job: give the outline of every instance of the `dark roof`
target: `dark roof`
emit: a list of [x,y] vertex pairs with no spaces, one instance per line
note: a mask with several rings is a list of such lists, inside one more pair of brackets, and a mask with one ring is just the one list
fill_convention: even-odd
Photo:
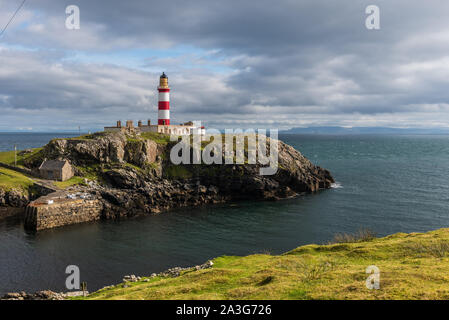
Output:
[[65,160],[47,160],[43,162],[39,168],[39,169],[50,170],[58,170],[62,169],[67,161]]
[[164,71],[163,74],[159,77],[162,78],[168,78],[167,75],[166,76]]

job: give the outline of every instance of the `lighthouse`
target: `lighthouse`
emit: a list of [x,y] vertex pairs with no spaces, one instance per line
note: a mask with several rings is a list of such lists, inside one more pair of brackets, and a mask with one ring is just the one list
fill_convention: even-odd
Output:
[[184,123],[176,124],[170,124],[170,101],[169,97],[170,93],[170,89],[168,85],[168,78],[166,74],[162,72],[158,88],[158,119],[157,124],[152,124],[149,119],[146,125],[140,119],[137,123],[137,127],[134,126],[134,122],[131,120],[126,120],[126,126],[122,126],[122,121],[117,121],[116,126],[108,127],[104,127],[104,131],[111,132],[141,133],[148,132],[154,132],[162,134],[187,135],[196,134],[205,135],[205,130],[204,126],[201,126],[201,123],[189,121]]
[[170,105],[169,99],[170,89],[168,85],[168,77],[167,77],[164,72],[160,77],[160,81],[158,89],[158,125],[170,125],[170,116],[169,103]]

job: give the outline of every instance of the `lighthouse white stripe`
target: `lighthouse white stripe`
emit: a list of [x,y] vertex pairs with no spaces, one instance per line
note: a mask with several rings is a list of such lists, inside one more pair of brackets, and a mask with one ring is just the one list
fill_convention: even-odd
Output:
[[169,92],[159,92],[159,101],[170,101],[169,98]]
[[158,119],[170,119],[170,114],[169,110],[158,110]]

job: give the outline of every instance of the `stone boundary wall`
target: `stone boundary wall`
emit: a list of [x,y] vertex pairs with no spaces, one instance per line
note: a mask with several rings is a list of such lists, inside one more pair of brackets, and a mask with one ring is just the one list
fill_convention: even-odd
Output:
[[0,162],[0,167],[4,167],[4,168],[12,170],[28,175],[38,178],[40,178],[40,177],[39,173],[30,169],[26,168],[17,167],[13,166]]
[[91,200],[78,199],[74,200],[67,200],[50,204],[32,203],[27,206],[25,213],[25,229],[36,231],[84,222],[99,220],[103,209],[103,203],[99,200]]

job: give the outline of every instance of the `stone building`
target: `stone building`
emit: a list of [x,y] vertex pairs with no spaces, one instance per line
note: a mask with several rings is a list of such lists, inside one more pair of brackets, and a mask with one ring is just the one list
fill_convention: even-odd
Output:
[[194,133],[201,133],[200,130],[205,128],[195,125],[191,121],[183,124],[175,125],[152,125],[149,119],[147,124],[143,124],[139,119],[137,128],[131,120],[126,120],[126,126],[122,126],[121,121],[117,121],[117,125],[113,127],[104,127],[104,131],[109,132],[116,132],[135,133],[154,132],[166,134],[171,134],[188,135]]
[[66,160],[44,160],[39,168],[39,172],[41,177],[45,179],[54,180],[65,181],[69,179],[74,176],[74,172],[73,168],[70,163]]

